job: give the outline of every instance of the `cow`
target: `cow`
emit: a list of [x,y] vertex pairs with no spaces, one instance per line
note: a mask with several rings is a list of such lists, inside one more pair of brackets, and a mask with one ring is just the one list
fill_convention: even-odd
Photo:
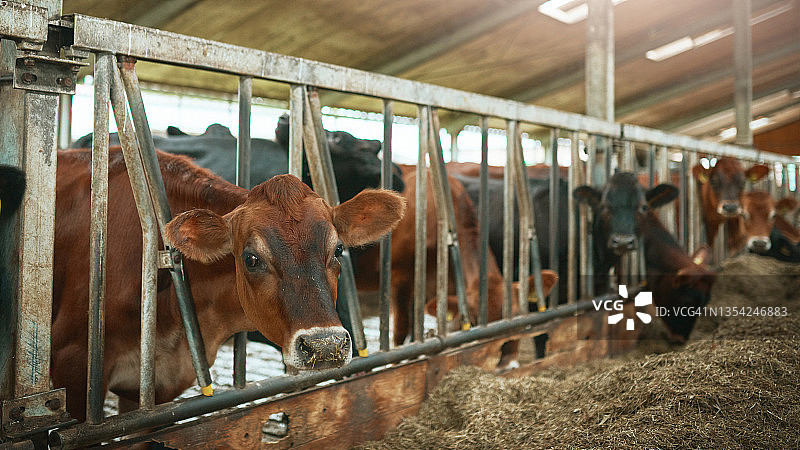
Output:
[[789,262],[800,262],[800,249],[797,244],[800,240],[800,232],[782,216],[798,208],[798,200],[791,198],[784,198],[777,202],[766,192],[760,191],[751,191],[743,194],[742,199],[744,213],[739,219],[739,225],[740,235],[737,241],[747,251]]
[[[363,189],[380,187],[381,177],[381,161],[377,154],[381,148],[381,141],[358,139],[345,131],[326,132],[339,195],[342,202],[352,198]],[[153,136],[155,147],[166,152],[188,156],[194,159],[195,163],[210,170],[231,183],[236,183],[236,163],[237,141],[228,128],[218,124],[212,124],[199,136],[186,134],[175,127],[168,127],[168,137]],[[275,175],[288,173],[288,124],[279,120],[276,130],[276,141],[256,138],[251,139],[251,153],[250,186],[254,186]],[[399,192],[403,190],[402,177],[399,168],[393,166],[393,189]],[[92,136],[89,134],[78,139],[72,144],[71,148],[91,148]],[[302,178],[310,187],[311,179],[308,164],[303,161]],[[119,145],[119,139],[116,133],[110,135],[110,145]]]
[[0,220],[6,219],[12,216],[20,205],[22,200],[26,184],[25,175],[23,171],[13,166],[0,164]]
[[[221,344],[236,332],[256,329],[281,346],[284,363],[293,370],[316,370],[339,367],[351,359],[351,338],[341,325],[335,310],[337,280],[342,246],[360,246],[374,241],[393,229],[403,216],[406,200],[393,191],[368,190],[333,208],[297,178],[290,175],[276,176],[247,191],[192,163],[188,157],[157,152],[173,219],[165,227],[168,243],[183,254],[208,359],[212,365]],[[58,151],[53,284],[52,373],[54,387],[66,387],[69,413],[79,419],[84,419],[86,397],[87,325],[91,150]],[[141,231],[121,149],[113,147],[110,151],[106,275],[104,388],[133,403],[138,397]],[[155,394],[157,403],[171,400],[193,384],[194,373],[170,278],[164,269],[158,273]]]
[[[469,177],[480,177],[480,164],[472,162],[448,162],[446,165],[448,172],[453,175]],[[550,175],[550,166],[544,164],[526,165],[526,171],[529,178],[548,178]],[[495,166],[489,165],[487,172],[489,178],[500,179],[504,178],[505,166]],[[559,176],[565,180],[568,175],[568,167],[563,166],[559,166]]]
[[[408,211],[392,235],[391,280],[393,320],[394,324],[393,343],[400,346],[412,332],[411,319],[414,290],[416,184],[415,166],[401,166],[404,174],[405,189],[403,194],[408,204]],[[448,181],[454,206],[456,229],[459,241],[470,318],[474,321],[478,318],[480,256],[477,217],[474,205],[457,178],[449,176]],[[435,314],[436,282],[437,224],[432,182],[428,176],[426,228],[426,290],[427,310]],[[502,318],[503,281],[494,256],[490,251],[487,259],[488,285],[488,319],[492,321]],[[377,289],[379,263],[377,249],[372,249],[359,258],[356,273],[357,286],[362,290]],[[518,341],[511,341],[503,347],[498,369],[507,369],[515,366]],[[542,271],[543,292],[548,293],[559,279],[553,271]],[[454,315],[457,311],[456,295],[450,295],[448,299],[448,312]],[[513,313],[518,312],[518,302],[516,298],[512,301]],[[529,276],[531,292],[534,292],[533,276]],[[449,292],[454,292],[451,274]],[[513,293],[518,294],[518,285],[514,285]]]
[[713,167],[707,169],[698,164],[692,168],[692,172],[698,184],[698,190],[702,211],[702,218],[706,231],[706,241],[712,248],[720,225],[727,222],[728,226],[729,247],[734,248],[742,246],[737,241],[740,235],[738,217],[743,213],[742,198],[746,181],[755,182],[765,177],[769,171],[768,166],[757,164],[745,170],[739,161],[730,157],[721,157]]
[[605,292],[608,288],[608,281],[606,275],[612,266],[617,268],[616,273],[620,273],[619,269],[622,255],[636,249],[638,240],[642,235],[646,218],[653,214],[651,210],[668,204],[678,196],[678,189],[669,184],[660,184],[646,191],[639,183],[635,174],[628,172],[616,172],[600,190],[586,185],[576,188],[573,194],[577,201],[588,204],[592,208],[593,214],[592,232],[593,236],[593,263],[595,278],[595,292]]

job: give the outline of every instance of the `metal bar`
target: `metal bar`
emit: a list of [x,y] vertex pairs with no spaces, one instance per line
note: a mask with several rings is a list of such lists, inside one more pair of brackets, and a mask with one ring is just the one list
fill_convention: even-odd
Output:
[[750,123],[752,119],[752,91],[753,83],[752,76],[753,66],[751,33],[751,0],[733,0],[734,48],[734,104],[736,120],[736,137],[735,141],[737,145],[753,146],[753,135]]
[[302,179],[303,155],[303,117],[305,90],[303,85],[292,85],[290,95],[290,113],[289,156],[289,171],[288,173]]
[[68,148],[71,143],[72,103],[72,95],[61,94],[59,98],[58,127],[58,137],[57,142],[58,148],[63,149]]
[[[667,147],[660,146],[658,149],[658,175],[660,183],[668,183],[672,184],[672,180],[669,167],[670,163],[669,150]],[[670,204],[660,209],[660,217],[662,222],[667,230],[671,235],[675,236],[677,232],[675,218],[675,204]],[[680,201],[676,202],[679,206]]]
[[[453,269],[453,275],[462,329],[469,329],[471,322],[466,297],[466,288],[461,256],[456,227],[456,222],[450,186],[443,157],[443,151],[439,134],[440,128],[437,109],[430,108],[431,117],[429,121],[430,130],[429,137],[431,144],[429,148],[429,158],[431,165],[436,197],[440,199],[438,210],[438,216],[444,217],[447,230],[446,237],[443,233],[450,255],[450,259]],[[445,277],[445,293],[446,289],[447,277]]]
[[445,203],[452,200],[446,197],[444,184],[447,184],[446,173],[443,179],[444,164],[436,142],[440,139],[438,132],[438,126],[434,124],[434,113],[430,107],[425,110],[430,114],[428,122],[429,128],[428,137],[429,141],[427,146],[430,165],[430,175],[432,183],[434,202],[436,213],[437,242],[436,265],[436,312],[438,336],[447,336],[447,306],[449,282],[449,256],[448,252],[450,232],[450,225]]
[[486,325],[488,321],[488,271],[489,245],[489,208],[488,175],[488,117],[482,115],[480,119],[481,135],[480,189],[479,196],[480,249],[479,286],[479,301],[478,324],[482,326]]
[[[16,397],[20,397],[50,390],[50,343],[52,316],[54,217],[56,190],[56,134],[58,103],[58,95],[13,89],[10,83],[1,83],[0,88],[0,157],[4,162],[19,167],[27,173],[27,184],[17,221],[9,227],[10,231],[6,238],[11,251],[9,259],[9,285],[4,286],[0,294],[4,308],[2,315],[14,315],[12,319],[2,321],[17,331],[11,336],[3,336],[1,355],[16,363],[0,368],[0,389]],[[17,53],[14,41],[2,40],[0,55],[3,69],[13,70]],[[5,384],[7,373],[9,381]]]
[[48,31],[48,21],[49,17],[48,8],[26,3],[35,3],[30,1],[25,3],[21,2],[3,2],[3,14],[0,14],[0,34],[5,38],[12,38],[32,42],[44,43],[47,39]]
[[684,249],[689,249],[690,242],[688,232],[689,234],[688,214],[687,212],[688,204],[689,172],[687,150],[681,151],[680,178],[679,212],[680,216],[679,241]]
[[[388,351],[390,347],[389,333],[391,294],[391,249],[392,241],[391,233],[380,241],[380,257],[381,263],[379,287],[380,307],[380,326],[380,351]],[[392,143],[393,133],[393,101],[384,100],[383,117],[384,122],[381,176],[381,186],[385,189],[393,189]]]
[[614,121],[614,68],[615,64],[614,55],[614,8],[611,0],[587,0],[588,14],[587,19],[585,76],[586,88],[586,107],[587,115],[602,118],[609,121]]
[[326,89],[348,92],[416,104],[427,104],[438,108],[513,119],[530,123],[584,130],[600,135],[619,136],[619,125],[595,118],[487,96],[329,64],[242,47],[114,21],[74,14],[74,46],[81,48],[127,55],[147,60],[290,83],[314,85]]
[[155,343],[155,300],[157,284],[157,253],[158,235],[157,220],[149,190],[146,174],[143,168],[143,159],[125,107],[125,99],[116,66],[112,64],[112,79],[110,95],[131,186],[142,230],[141,319],[140,360],[140,407],[151,408],[155,405],[154,377]]
[[[250,189],[251,169],[251,137],[252,81],[252,77],[240,77],[238,93],[239,125],[236,161],[236,184],[246,189]],[[243,388],[246,384],[246,358],[247,332],[240,332],[235,335],[234,342],[233,382],[236,388]]]
[[[559,262],[558,248],[560,239],[558,231],[559,203],[559,184],[560,176],[558,162],[558,140],[560,132],[558,128],[551,129],[551,143],[552,151],[550,165],[549,219],[550,248],[549,261],[550,268],[558,272]],[[553,308],[558,304],[559,298],[559,287],[557,283],[552,290],[549,299],[549,307]]]
[[[655,185],[656,167],[655,169],[656,161],[656,152],[655,145],[649,143],[648,148],[648,159],[647,163],[648,175],[648,188],[652,189]],[[664,183],[664,181],[661,182]]]
[[780,197],[782,198],[788,196],[790,192],[789,189],[789,177],[788,164],[781,164],[781,182]]
[[[594,284],[592,248],[592,231],[591,208],[587,205],[583,203],[579,205],[580,217],[580,252],[581,258],[580,262],[582,283],[581,298],[589,298],[593,297],[594,289]],[[587,160],[585,178],[586,185],[593,186],[595,172],[595,168],[597,164],[597,137],[590,135],[587,140]],[[574,191],[571,191],[567,194],[572,198]]]
[[418,158],[416,172],[415,249],[415,263],[414,267],[415,273],[414,297],[412,314],[413,334],[413,342],[423,342],[424,311],[426,290],[427,228],[426,216],[427,210],[427,179],[426,156],[429,143],[428,133],[430,132],[428,106],[418,105],[419,145]]
[[[115,96],[115,86],[124,87],[125,92],[119,92],[116,96],[123,100],[127,97],[136,130],[136,139],[141,159],[151,196],[164,243],[168,245],[169,241],[164,234],[164,225],[172,219],[162,177],[145,112],[133,61],[122,62],[121,70],[113,70],[112,94],[112,103]],[[206,395],[212,395],[211,378],[202,336],[197,318],[193,299],[186,283],[187,278],[178,252],[173,252],[173,268],[170,272],[175,290],[193,364],[201,391]],[[122,126],[126,126],[129,133],[133,133],[133,127],[124,116],[118,117],[115,109],[118,128],[121,126],[120,119],[124,119]],[[119,114],[125,113],[123,107]]]
[[86,418],[91,423],[100,423],[103,419],[103,406],[106,388],[103,382],[104,366],[105,299],[106,251],[108,192],[108,159],[110,83],[113,57],[110,53],[101,53],[96,56],[94,71],[94,118],[91,181],[91,199],[89,296],[88,333],[87,402]]
[[772,198],[777,198],[778,192],[777,175],[778,169],[776,165],[772,164],[766,164],[769,168],[769,193]]
[[[513,258],[514,208],[515,195],[514,188],[514,173],[510,170],[504,170],[504,210],[503,251],[503,292],[502,319],[511,319],[512,307]],[[508,120],[506,130],[506,167],[510,169],[514,166],[514,154],[515,144],[514,139],[518,122],[512,120]]]
[[[320,99],[317,90],[306,86],[306,93],[304,107],[304,138],[307,143],[306,152],[314,188],[321,192],[323,198],[331,205],[338,205],[340,202],[326,134],[322,124]],[[354,346],[360,357],[368,356],[366,338],[364,334],[363,323],[352,264],[349,251],[345,251],[339,259],[341,268],[339,279],[343,303],[347,310],[347,318],[350,322],[351,330]]]
[[688,241],[687,250],[689,254],[693,253],[700,243],[700,224],[701,218],[700,216],[701,208],[699,204],[698,188],[696,180],[691,171],[694,166],[698,164],[698,158],[696,152],[690,152],[684,155],[687,159],[688,174],[686,195],[687,199],[687,218],[689,227],[688,230]]
[[524,314],[528,312],[528,301],[530,290],[529,280],[531,260],[530,232],[533,221],[531,200],[525,164],[521,149],[521,133],[519,124],[515,124],[513,137],[514,143],[514,163],[512,167],[506,168],[514,174],[519,215],[519,258],[518,294],[519,314]]
[[575,199],[571,194],[579,185],[579,167],[580,163],[578,131],[570,131],[571,151],[571,160],[568,172],[568,193],[567,197],[568,213],[568,231],[567,235],[568,249],[568,260],[567,289],[567,301],[570,305],[575,302],[577,298],[577,272],[574,270],[577,266],[577,222],[575,214],[576,208]]
[[377,353],[366,358],[355,359],[342,368],[318,372],[306,372],[294,376],[284,375],[252,383],[245,389],[224,391],[213,397],[193,397],[183,401],[163,404],[150,411],[135,411],[111,417],[102,425],[81,424],[65,429],[52,431],[49,445],[55,449],[67,449],[85,446],[121,435],[134,433],[141,430],[166,425],[200,415],[225,409],[275,395],[284,392],[300,390],[330,379],[340,379],[352,374],[369,371],[375,368],[457,347],[469,342],[517,333],[552,320],[573,316],[581,312],[593,309],[592,301],[587,300],[570,305],[566,305],[537,314],[529,314],[502,321],[493,322],[484,327],[478,327],[454,333],[448,336],[407,345],[394,351]]

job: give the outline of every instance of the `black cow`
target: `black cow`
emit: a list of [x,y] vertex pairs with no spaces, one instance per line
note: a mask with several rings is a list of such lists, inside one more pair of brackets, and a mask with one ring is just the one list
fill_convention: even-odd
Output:
[[21,203],[25,188],[25,173],[16,167],[7,165],[0,165],[0,220],[6,219],[14,213]]
[[[380,187],[381,160],[376,156],[381,147],[380,141],[358,139],[345,132],[328,132],[328,142],[340,199],[343,202],[353,197],[363,189]],[[209,169],[229,182],[235,182],[237,141],[228,128],[218,124],[212,124],[199,136],[185,134],[173,126],[168,129],[168,137],[153,136],[155,148],[171,153],[189,156],[199,165]],[[288,141],[281,138],[276,141],[254,138],[251,142],[251,168],[250,185],[254,186],[276,175],[288,172]],[[399,168],[393,164],[393,188],[401,192],[404,186]],[[78,139],[72,144],[71,148],[87,148],[92,146],[92,138],[91,133]],[[311,181],[310,172],[307,164],[304,160],[303,169],[303,181],[310,185]],[[276,135],[286,138],[288,130],[279,122]],[[114,132],[110,137],[110,145],[119,145],[118,135]]]
[[[550,267],[548,255],[552,246],[548,233],[549,227],[549,205],[550,183],[548,179],[531,178],[528,183],[534,207],[534,223],[537,233],[542,269],[549,269],[557,271],[560,275],[567,273],[567,247],[565,238],[561,238],[558,243],[559,265],[558,269]],[[488,178],[489,205],[494,205],[499,209],[494,209],[489,217],[489,246],[501,267],[504,253],[503,247],[504,217],[502,210],[504,199],[504,183],[502,179]],[[568,212],[567,203],[568,187],[565,180],[559,178],[559,211],[558,222],[562,236],[566,236],[567,216]],[[467,193],[474,204],[479,205],[480,185],[480,179],[476,177],[454,175],[464,186]],[[514,231],[513,280],[519,280],[519,248],[517,244],[519,240],[519,214],[516,202],[514,202]],[[567,277],[562,275],[559,279],[559,297],[566,300],[566,287]]]

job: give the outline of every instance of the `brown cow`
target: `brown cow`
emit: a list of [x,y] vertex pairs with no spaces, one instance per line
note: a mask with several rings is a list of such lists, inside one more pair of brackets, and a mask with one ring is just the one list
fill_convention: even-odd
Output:
[[739,235],[737,217],[743,213],[742,196],[746,180],[756,182],[768,174],[769,168],[764,165],[754,165],[745,171],[739,161],[730,157],[721,157],[713,168],[707,169],[699,165],[693,166],[692,171],[699,185],[699,193],[702,210],[702,218],[706,228],[706,242],[712,247],[720,225],[727,221],[729,225],[728,229],[729,245],[732,249],[741,245],[735,242]]
[[[235,332],[255,329],[282,346],[285,365],[298,370],[312,370],[344,366],[350,359],[351,340],[335,313],[338,257],[343,245],[357,246],[372,242],[388,232],[400,221],[406,205],[401,195],[388,191],[368,190],[339,206],[331,207],[293,175],[275,176],[248,192],[191,163],[187,157],[157,153],[172,212],[177,215],[165,228],[171,243],[184,254],[209,363],[213,363],[219,346]],[[52,374],[55,387],[67,387],[68,411],[75,417],[84,418],[86,397],[87,313],[89,262],[89,214],[91,151],[73,150],[58,153],[52,350]],[[105,386],[125,400],[137,401],[138,393],[141,231],[121,150],[110,150],[106,290]],[[170,279],[163,271],[159,275],[156,364],[156,402],[169,401],[193,384],[194,372]]]
[[[415,211],[416,199],[416,166],[400,165],[406,187],[403,193],[409,208],[392,236],[392,304],[394,327],[393,338],[395,345],[401,345],[411,333],[411,318],[414,290]],[[478,312],[480,254],[477,216],[474,205],[460,182],[450,175],[448,179],[454,206],[455,217],[466,287],[470,318],[475,322]],[[429,174],[427,191],[426,240],[427,259],[426,264],[426,300],[435,298],[436,286],[437,221],[432,183]],[[493,254],[489,251],[487,262],[488,280],[488,319],[492,321],[502,318],[502,304],[503,294],[502,277]],[[378,252],[373,250],[360,259],[356,273],[359,289],[376,289],[378,263],[376,257]],[[512,341],[505,346],[498,368],[510,368],[515,363],[518,341]],[[542,271],[543,291],[546,296],[559,279],[553,271]],[[457,312],[455,295],[448,298],[448,312]],[[435,315],[435,299],[428,303],[427,310]],[[516,298],[512,301],[514,312],[518,311],[518,302]],[[449,292],[455,292],[452,274]],[[532,293],[533,291],[533,276],[529,276]],[[515,283],[514,295],[518,291]]]
[[[798,206],[798,201],[792,198],[785,198],[777,202],[766,192],[760,191],[744,193],[742,200],[744,209],[744,213],[739,222],[740,237],[736,240],[740,247],[734,250],[745,249],[749,251],[791,261],[795,253],[794,247],[800,239],[797,229],[782,216],[786,213],[795,210]],[[772,246],[778,242],[782,243],[773,250]]]
[[[480,164],[472,162],[450,162],[445,165],[449,173],[472,177],[480,177]],[[550,178],[550,166],[545,164],[526,165],[527,173],[529,178]],[[505,166],[493,166],[489,165],[487,173],[490,178],[503,179]],[[559,166],[559,174],[561,178],[566,179],[568,175],[568,167],[563,166]]]

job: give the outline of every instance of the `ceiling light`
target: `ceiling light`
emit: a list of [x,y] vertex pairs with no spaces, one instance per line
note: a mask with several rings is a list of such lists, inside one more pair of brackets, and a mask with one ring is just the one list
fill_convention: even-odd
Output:
[[[726,28],[716,29],[693,38],[686,36],[652,50],[646,52],[645,58],[658,62],[695,48],[703,46],[733,34],[734,30],[731,26]],[[752,26],[777,16],[792,9],[792,2],[785,2],[782,4],[751,19],[749,24]]]
[[[548,0],[538,7],[539,12],[550,17],[567,24],[574,24],[583,20],[588,16],[588,5],[585,0]],[[627,0],[613,0],[614,6]]]
[[[750,122],[750,126],[751,130],[759,129],[771,123],[770,117],[761,117],[761,118],[754,120]],[[721,131],[719,135],[721,139],[725,140],[736,136],[737,132],[737,127],[732,127]]]

